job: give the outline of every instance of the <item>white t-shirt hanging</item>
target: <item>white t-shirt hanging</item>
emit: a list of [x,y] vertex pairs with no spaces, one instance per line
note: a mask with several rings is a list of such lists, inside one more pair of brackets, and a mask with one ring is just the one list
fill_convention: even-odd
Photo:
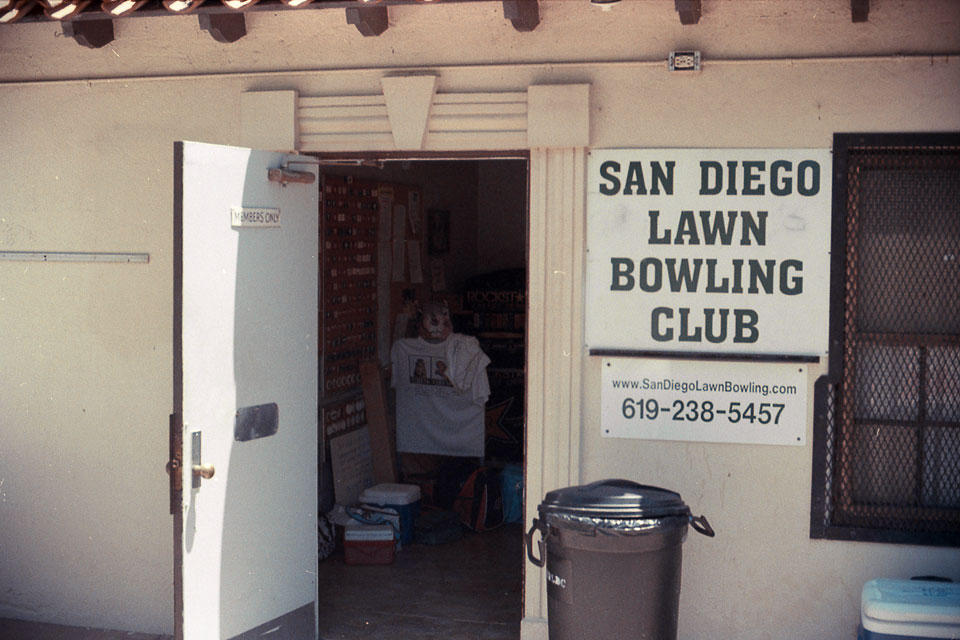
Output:
[[[486,368],[489,358],[479,350],[479,361],[471,358],[469,374],[473,377],[464,383],[463,373],[451,370],[450,350],[451,340],[461,343],[476,339],[454,333],[443,342],[431,343],[419,338],[407,338],[396,341],[391,351],[392,367],[392,385],[396,390],[397,451],[457,456],[480,457],[484,456],[485,422],[485,403],[490,394]],[[459,384],[456,388],[451,380],[457,380]]]

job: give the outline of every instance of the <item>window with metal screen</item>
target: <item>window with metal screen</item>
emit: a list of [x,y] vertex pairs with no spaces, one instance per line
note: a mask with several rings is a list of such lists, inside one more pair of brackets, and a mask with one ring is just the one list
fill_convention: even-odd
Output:
[[960,134],[837,134],[834,139],[834,179],[830,375],[816,386],[814,467],[811,533],[813,537],[960,546]]

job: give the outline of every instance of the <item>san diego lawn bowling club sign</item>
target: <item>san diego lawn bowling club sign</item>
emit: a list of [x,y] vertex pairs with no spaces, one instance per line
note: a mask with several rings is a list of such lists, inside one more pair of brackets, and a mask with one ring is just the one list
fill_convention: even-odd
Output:
[[591,151],[588,163],[586,321],[586,343],[591,350],[686,352],[737,354],[818,356],[827,354],[828,330],[831,205],[831,157],[828,149],[618,149]]

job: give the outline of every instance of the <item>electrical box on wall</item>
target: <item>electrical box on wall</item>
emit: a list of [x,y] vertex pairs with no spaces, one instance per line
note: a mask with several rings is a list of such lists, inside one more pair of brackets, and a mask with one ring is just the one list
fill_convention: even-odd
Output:
[[671,72],[701,71],[701,53],[698,51],[677,51],[670,53],[668,60],[668,68]]

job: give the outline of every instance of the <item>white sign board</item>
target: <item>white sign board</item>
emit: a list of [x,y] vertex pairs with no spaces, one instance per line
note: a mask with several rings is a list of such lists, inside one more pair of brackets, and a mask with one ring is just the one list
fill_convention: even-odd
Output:
[[231,226],[236,228],[239,227],[248,228],[252,227],[257,228],[273,228],[280,227],[280,209],[267,208],[231,207]]
[[647,149],[590,151],[588,169],[586,293],[586,343],[590,349],[820,356],[827,354],[829,298],[832,162],[829,149]]
[[330,439],[331,462],[334,486],[336,504],[348,505],[356,503],[364,490],[376,483],[372,459],[372,453],[368,427],[364,426],[358,429],[348,431]]
[[636,358],[604,358],[602,362],[601,421],[604,436],[609,437],[729,443],[804,445],[806,440],[807,408],[807,368],[805,364],[704,361]]

